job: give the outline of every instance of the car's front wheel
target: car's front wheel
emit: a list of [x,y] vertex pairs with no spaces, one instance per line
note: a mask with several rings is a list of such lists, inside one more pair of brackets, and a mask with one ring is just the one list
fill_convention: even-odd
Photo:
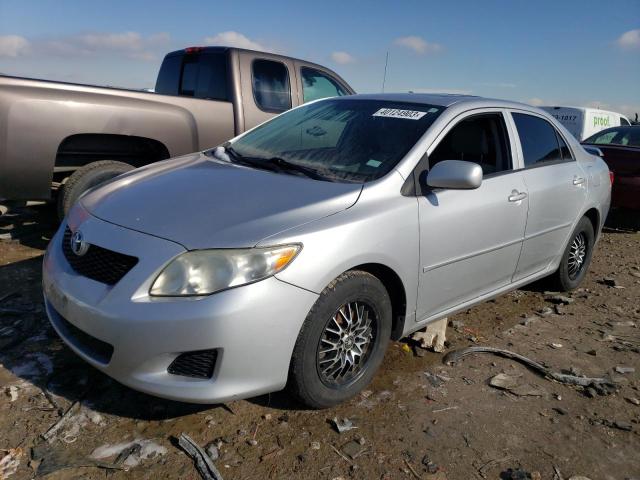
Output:
[[364,271],[348,271],[339,276],[325,288],[309,313],[298,336],[291,362],[288,388],[300,401],[313,408],[327,408],[340,403],[354,396],[370,383],[384,356],[391,334],[392,313],[391,302],[387,291],[378,278]]
[[593,251],[595,236],[593,227],[591,222],[587,217],[583,217],[578,223],[573,231],[568,244],[563,255],[559,268],[551,278],[556,288],[561,291],[569,291],[578,287],[583,280],[587,272],[591,259]]

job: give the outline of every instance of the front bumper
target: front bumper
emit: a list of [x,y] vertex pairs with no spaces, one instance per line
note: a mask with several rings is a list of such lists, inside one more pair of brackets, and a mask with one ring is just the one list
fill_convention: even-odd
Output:
[[[81,223],[86,241],[117,251],[139,257],[139,263],[114,286],[109,286],[82,276],[73,271],[62,253],[61,242],[65,225],[60,228],[48,247],[43,266],[43,285],[47,312],[52,324],[65,343],[86,361],[118,381],[139,391],[166,398],[197,403],[214,403],[249,397],[281,389],[285,386],[292,352],[303,321],[317,298],[316,294],[281,281],[273,277],[256,283],[197,298],[154,298],[147,295],[151,282],[167,262],[185,250],[178,244],[111,224],[90,216]],[[209,379],[198,379],[168,373],[167,368],[182,352],[216,349],[217,355],[213,376]],[[94,338],[112,348],[110,356],[99,352],[83,338]],[[90,337],[69,334],[72,330],[82,332]]]

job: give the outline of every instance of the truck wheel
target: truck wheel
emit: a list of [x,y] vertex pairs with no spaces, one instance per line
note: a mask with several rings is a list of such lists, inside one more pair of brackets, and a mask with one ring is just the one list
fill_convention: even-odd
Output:
[[552,284],[558,291],[570,291],[578,287],[586,275],[592,256],[595,236],[593,227],[591,221],[586,217],[582,217],[573,231],[568,244],[565,250],[560,264],[558,269],[550,278]]
[[134,169],[131,165],[117,161],[106,160],[102,161],[97,161],[86,165],[76,170],[67,180],[58,194],[57,203],[57,207],[58,217],[62,220],[79,197],[86,191],[91,188],[99,185],[121,174]]
[[387,291],[378,278],[364,271],[347,271],[331,282],[320,295],[308,315],[299,334],[292,356],[289,374],[288,389],[302,402],[312,408],[327,408],[338,404],[354,396],[368,385],[382,361],[391,335],[392,311],[390,298]]

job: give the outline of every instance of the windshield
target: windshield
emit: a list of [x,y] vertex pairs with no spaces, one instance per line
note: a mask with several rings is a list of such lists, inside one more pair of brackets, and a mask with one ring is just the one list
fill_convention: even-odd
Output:
[[365,182],[380,178],[396,166],[444,109],[440,106],[388,101],[348,99],[333,99],[313,103],[285,113],[262,125],[232,143],[232,152],[240,157],[267,162],[277,160],[283,165],[292,164],[311,170],[319,175],[323,180],[357,182]]
[[628,128],[610,129],[596,133],[596,134],[586,139],[583,143],[596,144],[610,144],[617,145],[640,146],[640,127],[626,127]]

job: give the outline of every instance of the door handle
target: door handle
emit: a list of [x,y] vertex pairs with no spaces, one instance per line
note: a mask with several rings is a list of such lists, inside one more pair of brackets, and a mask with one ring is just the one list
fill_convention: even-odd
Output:
[[510,202],[518,202],[528,197],[527,193],[523,192],[518,192],[517,190],[513,190],[511,194],[508,198],[509,203]]
[[586,178],[582,177],[575,176],[573,179],[573,185],[580,185],[584,183]]

